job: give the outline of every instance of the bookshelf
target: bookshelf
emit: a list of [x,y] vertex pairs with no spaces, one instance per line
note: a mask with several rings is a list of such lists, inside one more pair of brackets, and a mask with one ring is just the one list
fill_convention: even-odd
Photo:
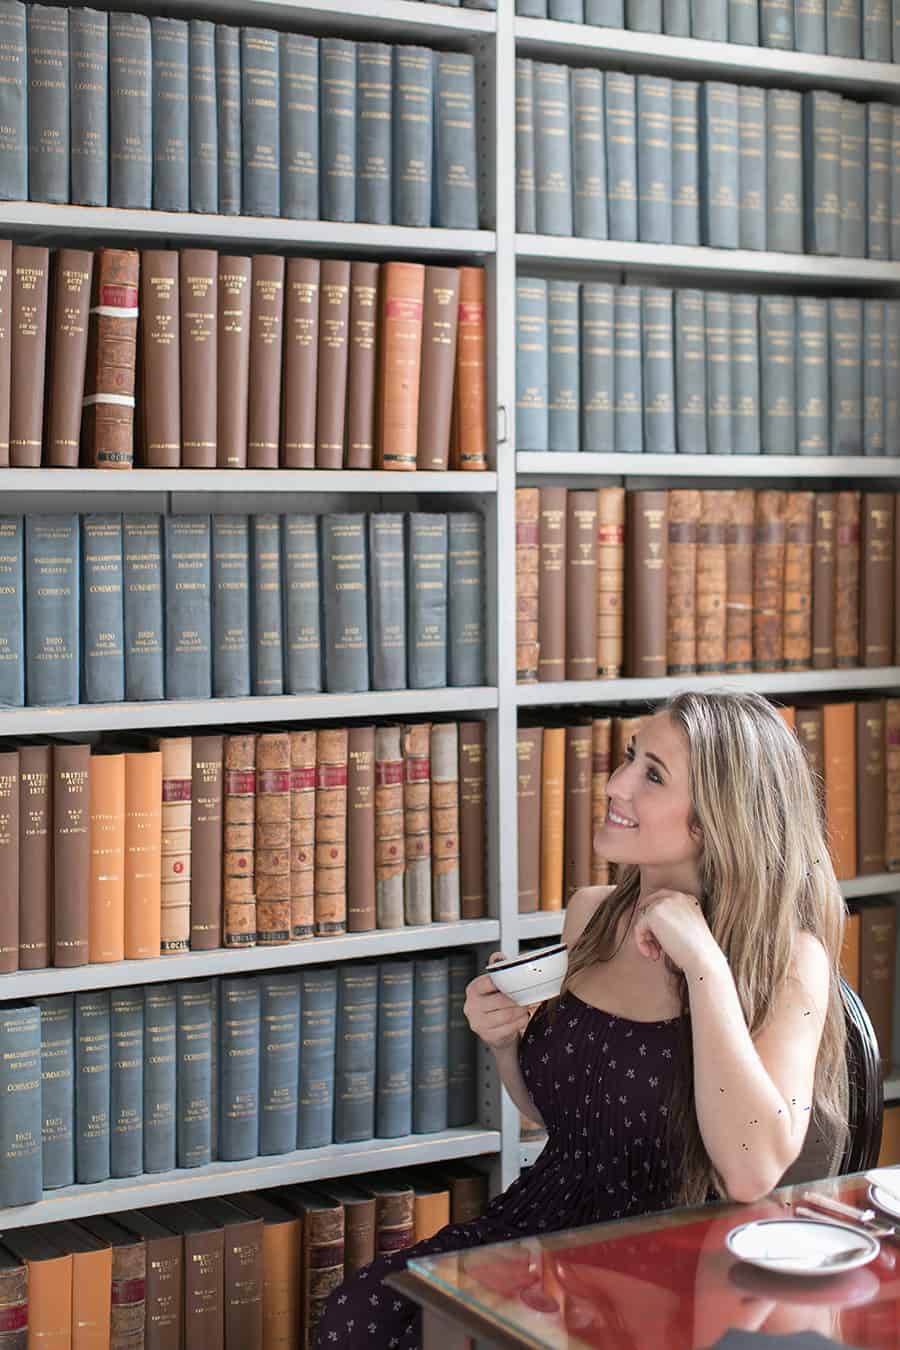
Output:
[[515,457],[519,483],[538,485],[544,476],[571,479],[642,477],[654,476],[675,479],[740,479],[750,482],[757,479],[819,480],[858,479],[896,479],[900,474],[900,467],[890,457],[761,455],[757,456],[714,456],[684,454],[668,455],[648,453],[642,455],[519,451]]

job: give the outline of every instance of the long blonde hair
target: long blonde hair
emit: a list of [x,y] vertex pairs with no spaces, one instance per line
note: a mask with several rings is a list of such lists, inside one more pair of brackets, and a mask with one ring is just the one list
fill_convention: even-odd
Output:
[[[847,1133],[846,1029],[838,979],[845,910],[824,837],[816,786],[802,747],[773,707],[756,693],[681,693],[663,706],[687,739],[692,816],[704,834],[699,863],[702,908],[712,933],[727,958],[750,1034],[754,1035],[763,1027],[776,995],[789,976],[796,934],[806,930],[817,937],[828,953],[832,973],[824,1028],[816,1065],[813,1116],[808,1130],[842,1145]],[[669,1113],[670,1152],[681,1159],[676,1203],[702,1203],[711,1189],[724,1196],[726,1191],[704,1148],[694,1105],[690,1018],[683,1017]],[[612,957],[621,918],[628,915],[640,892],[639,867],[622,867],[614,890],[594,914],[570,953],[565,989],[580,970]],[[690,1012],[686,979],[677,971],[683,1013]]]

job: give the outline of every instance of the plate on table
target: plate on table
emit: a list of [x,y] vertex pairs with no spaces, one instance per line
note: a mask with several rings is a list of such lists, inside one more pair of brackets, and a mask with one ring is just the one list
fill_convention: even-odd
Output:
[[868,1263],[878,1255],[880,1248],[878,1240],[869,1234],[837,1222],[790,1218],[751,1221],[732,1229],[726,1237],[726,1246],[735,1257],[759,1268],[776,1273],[793,1276],[829,1276],[855,1269]]
[[900,1196],[874,1183],[870,1183],[868,1193],[869,1198],[872,1204],[885,1213],[900,1221]]

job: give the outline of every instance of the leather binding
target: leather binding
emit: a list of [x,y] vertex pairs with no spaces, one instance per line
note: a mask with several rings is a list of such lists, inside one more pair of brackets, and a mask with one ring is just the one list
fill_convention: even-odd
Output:
[[424,1179],[446,1187],[450,1195],[450,1220],[452,1224],[466,1223],[482,1214],[488,1201],[487,1177],[472,1167],[462,1163],[451,1162],[418,1173]]
[[211,950],[222,946],[222,851],[224,771],[224,736],[220,734],[192,736],[190,935],[191,951]]
[[191,843],[192,742],[190,737],[166,737],[159,740],[162,762],[161,887],[161,910],[160,947],[163,954],[188,950],[190,931]]
[[515,492],[516,510],[516,678],[518,683],[535,683],[538,677],[539,644],[539,552],[540,491],[536,488],[517,488]]
[[641,490],[627,493],[626,536],[630,542],[626,588],[626,674],[638,678],[660,677],[666,674],[668,509],[667,492],[657,490]]
[[348,735],[347,728],[324,727],[317,732],[316,816],[315,825],[315,879],[314,884],[315,930],[316,936],[328,936],[346,932],[346,858]]
[[13,1291],[18,1297],[10,1310],[11,1331],[14,1327],[27,1328],[21,1340],[10,1341],[15,1347],[41,1346],[49,1350],[69,1350],[72,1345],[72,1256],[50,1238],[52,1230],[42,1227],[16,1230],[4,1235],[4,1246],[20,1263],[21,1279],[13,1283]]
[[414,1238],[414,1194],[411,1183],[397,1175],[382,1176],[367,1176],[361,1183],[362,1189],[375,1196],[375,1243],[377,1256],[386,1256],[411,1246]]
[[567,492],[565,488],[554,486],[540,488],[539,547],[539,615],[538,640],[539,656],[538,677],[540,682],[556,682],[565,678],[566,664],[566,630]]
[[376,926],[375,834],[375,726],[350,727],[348,734],[347,846],[347,932],[372,931]]
[[568,904],[575,893],[591,884],[592,833],[591,805],[592,801],[592,727],[590,721],[565,728],[565,844],[564,903]]
[[315,467],[321,469],[340,469],[343,465],[343,457],[349,354],[349,331],[351,264],[347,261],[325,259],[320,264],[318,329],[318,379],[317,383]]
[[481,471],[487,469],[487,394],[486,369],[485,270],[480,267],[460,267],[459,272],[459,312],[456,368],[457,448],[451,459],[451,468],[463,471]]
[[225,947],[248,947],[256,944],[256,899],[254,843],[256,800],[256,756],[257,734],[251,732],[226,735],[224,742],[223,823],[223,942]]
[[860,946],[861,914],[856,911],[848,914],[845,924],[842,946],[839,961],[841,975],[856,993],[860,993]]
[[[894,631],[893,664],[900,664],[900,509],[896,509],[895,503],[894,537],[893,547],[894,567],[893,589],[894,603]],[[898,399],[900,399],[900,391],[898,391]]]
[[404,883],[405,861],[404,836],[404,767],[401,745],[402,727],[395,725],[377,726],[375,734],[375,856],[376,878],[376,922],[379,929],[404,927]]
[[379,304],[379,264],[354,260],[350,272],[349,339],[344,467],[351,469],[370,469],[374,466],[377,339]]
[[753,549],[755,502],[754,489],[729,489],[727,493],[730,508],[726,530],[726,641],[725,672],[730,673],[746,673],[753,669]]
[[51,883],[51,820],[52,788],[51,779],[52,747],[48,744],[25,744],[19,748],[19,922],[19,970],[43,969],[50,965]]
[[834,644],[835,666],[839,669],[852,669],[859,665],[860,536],[861,494],[853,489],[836,493],[834,612]]
[[726,663],[727,619],[727,532],[730,515],[731,500],[728,491],[707,490],[700,493],[700,510],[697,522],[696,581],[696,668],[700,674],[724,672]]
[[434,266],[425,268],[422,337],[421,377],[418,411],[417,466],[421,470],[442,471],[449,467],[450,429],[456,359],[460,277],[459,269]]
[[856,744],[857,842],[856,875],[879,874],[885,872],[886,743],[885,728],[885,701],[880,698],[856,702]]
[[281,376],[282,362],[285,259],[275,255],[255,255],[252,261],[252,278],[250,322],[249,400],[248,421],[248,467],[258,469],[278,468],[279,460]]
[[376,467],[392,470],[415,470],[417,466],[417,441],[422,351],[425,267],[418,263],[388,262],[382,268],[381,306],[379,340],[379,374],[376,423]]
[[672,675],[694,674],[697,667],[696,621],[697,599],[696,593],[698,524],[701,508],[701,493],[694,489],[675,489],[668,492],[667,638],[667,674]]
[[519,726],[516,739],[517,762],[518,874],[518,913],[535,913],[540,907],[540,878],[542,835],[541,814],[543,727]]
[[78,466],[87,347],[93,256],[92,252],[65,248],[58,250],[54,256],[51,275],[53,291],[49,335],[49,367],[46,435],[48,466],[74,468]]
[[320,266],[319,259],[289,258],[286,265],[285,292],[281,463],[284,468],[314,468],[316,463],[317,380],[319,352]]
[[263,1218],[246,1214],[227,1199],[212,1197],[196,1202],[196,1209],[211,1225],[221,1229],[223,1234],[223,1285],[224,1347],[238,1347],[242,1350],[263,1350],[263,1289],[264,1275],[263,1252]]
[[896,913],[893,903],[863,907],[860,912],[860,994],[876,1034],[883,1069],[888,1069],[892,1060],[892,1029],[894,997],[896,937]]
[[823,713],[821,707],[798,707],[796,711],[795,726],[797,737],[804,750],[816,791],[822,823],[824,827],[824,744]]
[[782,669],[784,658],[785,512],[787,495],[784,491],[764,489],[757,492],[755,502],[753,574],[753,656],[755,671],[776,671]]
[[812,598],[813,576],[814,498],[813,492],[791,491],[786,494],[785,507],[784,641],[784,669],[789,670],[810,669],[812,660]]
[[823,728],[826,838],[837,878],[841,880],[853,877],[856,872],[856,841],[857,835],[856,798],[855,712],[854,703],[825,703],[823,710]]
[[601,885],[609,883],[609,863],[593,849],[593,839],[596,832],[605,822],[608,802],[607,787],[611,766],[611,748],[612,720],[608,717],[592,718],[591,729],[592,758],[591,763],[591,864],[590,885]]
[[314,885],[315,805],[317,732],[312,730],[290,731],[291,771],[290,885],[291,889],[291,935],[293,941],[314,936]]
[[407,925],[429,924],[432,919],[430,788],[431,773],[430,744],[431,727],[427,722],[406,726],[403,736],[404,785],[403,789],[405,854],[404,903],[405,921]]
[[344,1257],[344,1279],[346,1280],[372,1262],[376,1256],[376,1200],[374,1195],[349,1182],[327,1182],[323,1188],[330,1197],[342,1206],[344,1214],[345,1232]]
[[599,679],[620,678],[624,662],[625,513],[625,490],[618,486],[597,489],[597,565],[596,610],[597,643],[596,672]]
[[485,856],[485,725],[483,721],[459,722],[458,733],[459,756],[460,904],[460,917],[465,920],[486,917]]
[[257,944],[274,946],[291,940],[290,848],[290,809],[291,761],[289,732],[261,733],[257,743],[257,804],[255,830],[256,914]]
[[217,387],[218,283],[219,261],[216,251],[209,249],[183,249],[180,260],[180,303],[182,451],[181,467],[194,469],[215,468],[217,464]]
[[183,1350],[183,1303],[184,1265],[183,1240],[180,1234],[173,1234],[148,1214],[132,1210],[116,1214],[116,1222],[128,1232],[145,1242],[145,1301],[144,1350]]
[[[90,865],[90,746],[57,742],[53,748],[53,848],[52,865],[53,893],[52,908],[53,964],[63,968],[87,963],[89,934],[88,907]],[[7,780],[14,764],[18,773],[17,756],[0,754],[0,807],[7,793]],[[7,935],[0,930],[0,963],[9,960]],[[0,877],[9,880],[10,868],[9,863],[0,870]],[[3,831],[0,823],[0,857],[3,853]],[[9,906],[2,905],[0,912],[10,915]],[[16,967],[0,964],[3,971]],[[7,813],[0,810],[1,823]],[[17,886],[17,873],[12,872]]]
[[885,870],[892,872],[900,870],[900,698],[890,697],[885,700],[885,765],[886,783],[885,806]]
[[9,464],[15,468],[41,467],[43,436],[45,361],[47,337],[49,251],[45,248],[15,243],[12,254]]
[[179,468],[181,463],[180,317],[179,254],[174,250],[144,250],[141,255],[140,286],[140,368],[141,462],[147,468]]
[[125,1230],[120,1224],[104,1216],[81,1220],[81,1225],[96,1237],[108,1243],[112,1249],[110,1350],[137,1350],[145,1345],[144,1330],[146,1271],[146,1245],[142,1238]]
[[99,249],[94,260],[82,422],[81,463],[87,467],[130,470],[134,457],[134,407],[140,256],[136,251]]
[[273,1203],[267,1194],[242,1193],[230,1198],[233,1205],[247,1214],[262,1219],[262,1263],[264,1275],[262,1291],[262,1343],[265,1350],[285,1350],[299,1345],[301,1292],[298,1279],[301,1266],[301,1223],[299,1218],[284,1206]]
[[596,674],[597,503],[595,490],[569,490],[566,505],[566,598],[565,602],[566,644],[565,677],[571,680],[592,680]]
[[225,1231],[197,1209],[187,1205],[162,1205],[154,1208],[153,1215],[165,1228],[182,1237],[184,1254],[183,1313],[184,1347],[206,1347],[210,1350],[220,1350],[224,1347],[225,1307],[224,1271],[225,1261]]
[[543,732],[541,771],[540,858],[540,909],[561,910],[563,902],[564,828],[565,800],[565,759],[566,727],[546,727]]
[[217,324],[216,365],[217,369],[216,460],[218,468],[245,468],[248,461],[248,408],[249,404],[252,260],[248,257],[219,254],[218,260],[217,285]]
[[19,958],[20,870],[19,865],[20,805],[19,760],[18,751],[0,751],[0,959],[0,973],[10,973],[18,970]]
[[[9,240],[0,240],[0,467],[9,467],[10,457],[11,345],[12,323],[13,243]],[[79,429],[80,425],[80,401],[79,397]]]
[[89,958],[92,963],[124,960],[125,764],[125,754],[108,754],[91,755],[90,780],[91,863],[89,887]]
[[316,1340],[316,1333],[325,1302],[343,1280],[345,1229],[343,1207],[324,1193],[309,1187],[293,1187],[288,1191],[274,1191],[274,1199],[298,1215],[302,1224],[301,1285],[301,1320],[300,1350],[312,1350]]
[[455,722],[433,725],[431,729],[431,842],[432,864],[432,914],[435,922],[455,922],[461,918],[460,889],[459,783],[458,776],[458,728]]
[[[54,1242],[72,1258],[72,1329],[71,1350],[108,1350],[111,1332],[112,1248],[104,1241],[96,1237],[80,1224],[70,1221],[54,1224],[50,1230]],[[0,1345],[7,1349],[1,1338]]]
[[895,494],[891,492],[864,492],[861,501],[860,584],[859,611],[860,615],[859,662],[862,667],[880,667],[889,665],[892,661],[894,616],[894,523]]
[[434,1236],[450,1222],[450,1194],[448,1189],[437,1184],[421,1180],[417,1173],[409,1179],[414,1193],[414,1243],[424,1241]]
[[161,824],[162,802],[162,757],[160,751],[143,750],[124,754],[125,804],[124,843],[124,959],[145,959],[159,956],[161,948]]
[[833,492],[816,492],[814,503],[812,614],[812,669],[832,669],[835,664],[835,558],[836,500]]

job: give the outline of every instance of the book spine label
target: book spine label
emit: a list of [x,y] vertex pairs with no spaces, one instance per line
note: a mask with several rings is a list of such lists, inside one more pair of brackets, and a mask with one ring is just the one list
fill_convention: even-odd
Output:
[[551,281],[548,285],[548,450],[574,452],[579,450],[580,355],[579,288],[577,283],[565,281]]
[[112,207],[150,209],[152,205],[152,120],[151,31],[150,20],[143,15],[131,13],[113,13],[109,19],[109,125],[110,147],[109,202]]
[[28,187],[30,200],[57,203],[69,203],[70,120],[69,105],[70,74],[68,10],[64,7],[30,4],[27,11],[28,81]]
[[27,57],[26,26],[26,6],[18,0],[5,0],[0,12],[0,124],[3,128],[0,138],[0,198],[7,200],[28,200]]
[[658,288],[644,288],[642,295],[642,330],[643,364],[642,369],[644,413],[643,444],[645,453],[676,453],[675,376],[672,291]]
[[279,37],[277,33],[266,29],[245,27],[240,30],[242,181],[241,213],[252,216],[278,216],[280,207],[280,158],[279,125],[280,116]]
[[35,515],[25,517],[26,581],[26,681],[27,701],[30,706],[76,705],[79,695],[79,521],[76,515]]
[[178,982],[176,989],[176,1084],[178,1111],[176,1133],[177,1167],[204,1166],[212,1160],[211,1133],[212,1057],[212,1006],[216,993],[216,984],[208,980]]
[[672,81],[672,243],[682,245],[700,245],[699,118],[699,84],[689,81]]
[[475,62],[473,54],[462,52],[435,52],[434,57],[434,162],[433,172],[434,204],[433,218],[436,226],[445,228],[476,229],[479,223],[478,202],[478,170],[476,142]]
[[849,99],[843,99],[841,109],[841,150],[840,173],[841,221],[840,257],[864,257],[866,253],[866,123],[865,105]]
[[14,243],[12,251],[10,399],[9,412],[9,463],[14,467],[39,467],[42,459],[49,278],[49,254],[46,248]]
[[672,244],[672,81],[664,77],[641,75],[637,77],[637,119],[638,211],[639,237],[642,242]]
[[110,1177],[110,997],[107,990],[79,993],[75,994],[75,1065],[76,1069],[75,1114],[75,1131],[76,1179],[78,1183],[102,1181]]
[[166,697],[171,698],[210,698],[212,686],[211,653],[211,601],[210,524],[208,516],[166,516],[164,520],[165,534],[166,630]]
[[707,452],[707,405],[705,312],[703,292],[695,290],[676,290],[674,299],[676,415],[677,449],[682,453],[700,454]]
[[534,143],[534,79],[533,62],[526,58],[516,58],[515,126],[516,135],[516,230],[522,233],[536,233],[536,209]]
[[428,48],[394,45],[393,50],[393,125],[392,176],[393,224],[425,228],[431,224],[433,186],[432,181],[432,161],[434,85],[434,69],[432,52]]
[[574,232],[577,236],[603,240],[607,238],[605,97],[603,71],[574,69],[570,73],[570,93],[572,122],[573,188],[573,210]]
[[5,1006],[0,1014],[0,1151],[0,1196],[5,1207],[37,1202],[42,1197],[42,1115],[41,1014],[38,1006]]
[[177,1014],[176,984],[146,985],[144,992],[143,1150],[145,1173],[170,1171],[176,1166]]
[[700,181],[706,185],[701,204],[701,234],[703,243],[713,247],[736,248],[740,244],[739,207],[739,129],[738,90],[736,86],[717,82],[704,82],[700,88],[699,116],[700,132]]
[[82,627],[82,667],[81,698],[86,703],[108,703],[123,701],[125,693],[123,588],[123,543],[121,515],[85,514],[81,522]]
[[216,73],[215,24],[205,20],[191,19],[189,25],[189,161],[190,207],[192,211],[213,214],[218,213],[218,119],[216,99]]
[[[827,49],[826,16],[826,7],[825,0],[794,0],[794,47],[796,51],[813,54],[825,54]],[[890,34],[887,41],[890,48]]]
[[829,55],[859,59],[862,55],[862,29],[860,0],[827,0],[826,21],[827,51]]
[[796,381],[795,376],[796,342],[795,304],[793,297],[776,297],[762,296],[760,304],[760,337],[762,408],[762,448],[764,453],[789,454],[796,452]]
[[865,298],[863,305],[863,448],[865,455],[882,455],[885,451],[884,429],[885,425],[885,319],[884,302]]
[[409,514],[408,563],[408,666],[409,688],[443,688],[447,682],[447,579],[447,516],[416,513]]
[[866,257],[887,260],[891,255],[890,224],[891,202],[892,113],[890,105],[879,103],[865,104],[867,121],[866,192]]
[[281,94],[280,105],[281,215],[288,218],[301,219],[319,219],[319,42],[318,38],[292,33],[280,33],[279,37]]
[[766,95],[764,89],[741,86],[738,91],[739,113],[739,246],[744,249],[765,250],[767,246],[766,229]]
[[412,961],[384,960],[378,964],[378,990],[375,1116],[375,1133],[377,1138],[395,1138],[407,1135],[412,1131],[413,983],[414,968]]
[[637,132],[635,76],[620,72],[607,72],[605,80],[607,169],[608,237],[613,240],[633,242],[638,240]]
[[164,698],[164,659],[162,525],[161,516],[127,512],[122,518],[124,602],[125,672],[125,697],[129,700],[154,700]]
[[259,1151],[263,1156],[291,1152],[296,1146],[298,1116],[297,1112],[299,1073],[300,1009],[300,992],[299,975],[295,972],[260,975],[260,1118]]
[[277,468],[279,455],[281,378],[283,339],[283,314],[285,262],[284,257],[257,255],[252,262],[248,423],[248,467],[253,468]]
[[0,517],[0,659],[0,706],[24,706],[25,698],[24,567],[23,521],[21,517]]
[[286,265],[281,461],[285,468],[310,468],[315,466],[317,409],[316,405],[319,344],[320,265],[318,259],[289,258]]
[[152,79],[153,208],[158,210],[185,211],[190,208],[188,144],[189,140],[189,111],[188,102],[189,68],[188,25],[184,20],[154,17],[151,19]]
[[218,213],[227,215],[240,214],[242,209],[242,140],[241,117],[242,103],[240,38],[238,29],[217,23],[215,31],[216,87],[218,160]]
[[365,518],[361,515],[334,515],[322,516],[322,570],[324,603],[324,651],[325,685],[328,692],[361,692],[369,689],[369,672],[367,606],[368,583],[365,532]]
[[449,1018],[449,972],[448,957],[416,958],[414,965],[413,1066],[413,1133],[431,1133],[447,1128],[448,1102],[448,1049],[447,1030]]
[[356,187],[357,91],[356,46],[354,42],[337,38],[323,38],[320,43],[321,117],[321,213],[323,220],[354,221],[356,217]]
[[859,454],[862,446],[862,414],[863,382],[862,370],[863,326],[863,308],[860,299],[829,299],[829,316],[831,413],[831,454]]
[[111,990],[110,999],[110,1172],[113,1177],[135,1176],[143,1172],[143,1115],[144,999],[142,989]]
[[220,735],[192,736],[190,950],[210,950],[221,946],[224,761],[224,737]]
[[335,469],[343,466],[344,439],[349,358],[349,332],[351,264],[345,261],[325,260],[321,263],[318,322],[318,385],[317,389],[315,467]]
[[211,556],[213,671],[213,697],[248,697],[251,692],[251,622],[249,529],[248,516],[212,516],[211,539]]
[[375,1080],[378,979],[378,967],[354,963],[340,968],[338,975],[338,992],[335,1059],[335,1110],[334,1139],[336,1143],[347,1143],[374,1138],[375,1116]]
[[392,50],[389,44],[362,41],[357,47],[356,60],[357,96],[356,119],[356,221],[377,224],[391,224],[392,76]]
[[40,1051],[42,1128],[42,1181],[45,1190],[75,1184],[75,1033],[74,996],[69,994],[40,999],[41,1042]]
[[643,448],[643,408],[641,322],[641,293],[639,287],[617,286],[614,293],[614,327],[613,342],[615,399],[614,410],[614,444],[617,453],[640,453]]
[[375,727],[350,727],[348,735],[347,830],[347,932],[370,931],[376,927],[375,807]]
[[483,589],[484,563],[483,518],[476,512],[450,512],[448,518],[448,682],[451,687],[479,686],[483,683],[485,674],[484,594]]
[[370,630],[373,636],[372,653],[372,685],[375,690],[406,689],[407,655],[406,632],[406,565],[403,515],[373,512],[368,519],[370,576],[369,580]]
[[299,1149],[322,1147],[333,1142],[334,1089],[337,995],[337,976],[335,967],[321,967],[300,973],[300,1059],[298,1093],[298,1124],[297,1145]]
[[[351,265],[350,297],[349,310],[346,439],[345,467],[353,469],[373,468],[375,455],[375,438],[374,431],[377,371],[377,324],[379,309],[379,264],[355,260]],[[448,423],[453,380],[447,396]],[[442,290],[444,305],[450,302],[446,292]],[[429,269],[445,274],[451,269]],[[454,349],[455,345],[455,309],[454,305]]]
[[709,454],[728,454],[732,453],[731,322],[731,295],[721,292],[706,292],[705,297],[707,393],[707,441]]
[[267,514],[251,516],[253,587],[252,637],[252,693],[258,696],[280,695],[283,691],[283,650],[281,541],[279,516]]
[[735,454],[758,454],[761,450],[760,356],[759,349],[759,297],[746,294],[733,294],[731,298],[731,362],[733,450]]
[[316,516],[288,515],[282,518],[282,528],[284,607],[283,632],[285,692],[291,694],[320,692],[322,688],[321,656],[319,535]]
[[[614,428],[613,288],[610,284],[585,282],[581,286],[580,332],[581,336],[581,364],[580,377],[581,391],[580,448],[585,451],[608,453],[614,449],[613,432]],[[540,333],[542,348],[546,349],[546,325]],[[519,428],[521,414],[517,403],[517,440],[520,444]],[[540,283],[528,282],[529,287]]]

